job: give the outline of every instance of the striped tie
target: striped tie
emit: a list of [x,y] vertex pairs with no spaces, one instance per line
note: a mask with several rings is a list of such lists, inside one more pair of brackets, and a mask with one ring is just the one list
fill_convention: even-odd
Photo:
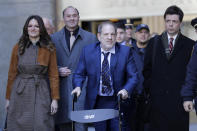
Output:
[[170,55],[172,53],[173,49],[173,42],[174,38],[170,38],[169,47]]
[[110,71],[108,59],[109,52],[107,53],[102,52],[104,56],[104,59],[102,63],[102,93],[105,94],[109,95],[110,94],[112,90],[110,82]]

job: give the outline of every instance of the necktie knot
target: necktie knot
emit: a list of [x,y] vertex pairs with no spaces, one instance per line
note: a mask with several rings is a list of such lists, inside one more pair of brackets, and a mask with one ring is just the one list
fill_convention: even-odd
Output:
[[170,38],[170,42],[173,42],[174,38]]
[[109,52],[106,53],[102,52],[103,56],[104,54],[104,59],[108,57],[109,53]]

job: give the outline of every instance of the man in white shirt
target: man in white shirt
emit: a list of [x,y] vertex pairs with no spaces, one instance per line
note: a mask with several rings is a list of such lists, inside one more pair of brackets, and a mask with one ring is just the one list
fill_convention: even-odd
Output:
[[[116,43],[116,28],[114,24],[110,22],[104,22],[99,25],[98,29],[98,33],[97,35],[100,42],[93,44],[91,44],[83,48],[79,62],[74,74],[73,79],[73,87],[75,88],[72,92],[72,94],[77,94],[78,97],[81,93],[83,81],[84,82],[87,76],[88,79],[88,84],[86,88],[86,92],[85,109],[118,109],[118,104],[117,95],[121,95],[122,99],[127,99],[132,92],[134,88],[138,82],[137,71],[136,66],[129,47],[123,46]],[[93,123],[97,131],[119,131],[119,118],[115,118],[110,120],[99,122]],[[127,126],[128,125],[123,125],[123,131]]]
[[184,16],[183,12],[179,7],[175,6],[171,6],[166,9],[164,16],[165,27],[165,31],[160,35],[150,39],[145,55],[143,76],[144,74],[144,87],[150,94],[151,105],[150,116],[150,131],[189,131],[189,113],[185,112],[182,104],[182,99],[180,94],[181,88],[184,82],[186,71],[186,67],[189,61],[194,43],[194,41],[181,34],[180,30],[182,21]]

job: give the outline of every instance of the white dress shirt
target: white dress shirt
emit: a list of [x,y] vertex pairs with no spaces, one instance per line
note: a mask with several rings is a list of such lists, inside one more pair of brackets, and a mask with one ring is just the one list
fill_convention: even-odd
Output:
[[167,33],[168,39],[168,45],[170,42],[170,38],[173,38],[173,47],[174,49],[176,39],[178,34],[177,34],[172,37]]
[[[102,70],[102,65],[104,58],[104,56],[102,52],[107,53],[109,52],[108,59],[109,67],[110,69],[110,65],[111,55],[114,54],[115,54],[115,46],[113,46],[110,50],[106,51],[101,48],[101,68]],[[114,93],[113,85],[112,88],[112,92],[108,95],[102,93],[102,76],[101,74],[100,79],[99,93],[100,96],[112,96]],[[112,85],[111,76],[110,77],[111,85]]]

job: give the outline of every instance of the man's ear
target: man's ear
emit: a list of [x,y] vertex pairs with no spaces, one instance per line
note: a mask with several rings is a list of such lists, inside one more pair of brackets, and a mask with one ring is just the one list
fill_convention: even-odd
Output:
[[98,33],[97,32],[97,37],[100,42],[100,35],[102,34]]

